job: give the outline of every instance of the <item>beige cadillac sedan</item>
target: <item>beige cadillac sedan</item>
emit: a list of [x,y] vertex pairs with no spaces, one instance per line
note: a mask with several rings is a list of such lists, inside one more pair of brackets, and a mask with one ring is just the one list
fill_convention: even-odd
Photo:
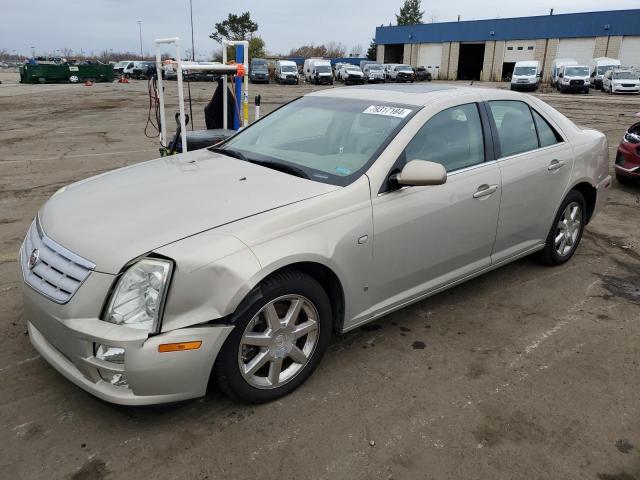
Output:
[[75,384],[105,401],[133,405],[178,401],[204,395],[210,382],[242,402],[267,402],[293,391],[311,375],[325,353],[332,334],[345,332],[523,256],[534,254],[552,266],[569,261],[579,243],[584,228],[606,201],[611,184],[605,135],[579,127],[537,98],[509,91],[422,85],[335,88],[309,94],[278,109],[218,147],[146,162],[104,174],[64,187],[40,208],[19,251],[25,310],[31,342],[44,359]]

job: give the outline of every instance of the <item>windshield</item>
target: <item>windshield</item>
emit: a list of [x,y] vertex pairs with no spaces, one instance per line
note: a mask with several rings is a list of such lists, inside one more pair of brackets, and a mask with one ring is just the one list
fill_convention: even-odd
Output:
[[589,76],[589,68],[587,67],[566,67],[565,72],[565,76],[580,76],[584,77]]
[[629,71],[623,71],[621,72],[614,72],[613,77],[615,79],[629,79],[638,80],[639,75],[633,73]]
[[403,70],[412,70],[412,67],[411,67],[407,65],[400,65],[394,68],[398,71]]
[[365,100],[355,100],[339,98],[303,97],[278,109],[234,136],[223,145],[220,149],[240,152],[248,161],[275,162],[303,170],[311,180],[337,185],[347,185],[359,178],[377,156],[379,149],[389,141],[420,107]]
[[123,68],[128,65],[129,62],[127,61],[121,61],[117,63],[116,63],[114,67],[116,67]]
[[609,66],[598,66],[597,69],[597,74],[599,75],[603,75],[609,70],[614,68],[616,66],[612,65],[607,65]]
[[315,71],[319,73],[327,73],[331,71],[331,69],[329,65],[319,65],[315,66]]
[[289,65],[284,65],[282,66],[281,67],[281,71],[287,73],[297,72],[296,67]]
[[360,71],[360,68],[355,66],[349,66],[345,67],[347,71]]
[[514,70],[514,75],[529,76],[537,75],[536,74],[538,69],[534,66],[519,66],[521,67],[516,67]]
[[257,64],[252,65],[252,69],[255,71],[259,71],[263,72],[268,70],[268,69],[266,64],[259,63]]
[[365,67],[368,68],[370,70],[382,70],[383,68],[383,66],[379,64],[369,64]]

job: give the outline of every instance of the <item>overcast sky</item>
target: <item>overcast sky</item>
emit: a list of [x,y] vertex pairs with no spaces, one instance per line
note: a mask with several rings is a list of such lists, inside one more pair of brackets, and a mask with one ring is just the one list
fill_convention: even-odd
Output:
[[[79,51],[98,53],[106,49],[139,52],[138,20],[142,20],[143,48],[145,52],[153,52],[153,38],[175,36],[182,37],[186,48],[190,48],[189,0],[1,0],[4,5],[0,19],[0,48],[27,54],[35,47],[36,54],[51,53],[57,49],[68,48]],[[223,20],[230,12],[239,13],[249,10],[253,20],[259,24],[258,34],[263,38],[270,53],[287,53],[292,48],[304,44],[337,41],[350,47],[359,44],[366,50],[377,26],[395,21],[395,15],[404,0],[239,0],[235,1],[193,0],[195,46],[196,54],[209,56],[217,46],[208,36],[216,22]],[[463,20],[512,17],[547,14],[552,6],[556,13],[566,13],[614,9],[639,8],[638,0],[565,0],[561,2],[546,0],[524,2],[501,0],[486,2],[475,0],[458,0],[446,2],[423,2],[424,21],[455,21],[459,13]]]

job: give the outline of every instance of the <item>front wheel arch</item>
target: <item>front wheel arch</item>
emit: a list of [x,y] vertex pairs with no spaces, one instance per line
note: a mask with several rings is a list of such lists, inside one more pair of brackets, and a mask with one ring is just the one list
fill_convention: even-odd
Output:
[[301,261],[285,265],[271,272],[259,281],[256,285],[240,302],[237,309],[231,316],[230,323],[244,312],[245,306],[260,298],[260,286],[269,279],[286,271],[293,270],[307,274],[319,283],[325,291],[330,300],[333,320],[333,330],[337,333],[342,331],[345,317],[345,299],[343,286],[337,274],[330,268],[322,263],[311,261]]

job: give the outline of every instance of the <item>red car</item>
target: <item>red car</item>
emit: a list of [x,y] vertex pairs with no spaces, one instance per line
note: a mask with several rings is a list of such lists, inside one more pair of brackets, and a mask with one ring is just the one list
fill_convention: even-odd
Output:
[[[628,183],[632,180],[640,180],[640,122],[633,125],[626,131],[617,151],[615,162],[616,179],[621,183]],[[636,116],[640,116],[639,112]]]

